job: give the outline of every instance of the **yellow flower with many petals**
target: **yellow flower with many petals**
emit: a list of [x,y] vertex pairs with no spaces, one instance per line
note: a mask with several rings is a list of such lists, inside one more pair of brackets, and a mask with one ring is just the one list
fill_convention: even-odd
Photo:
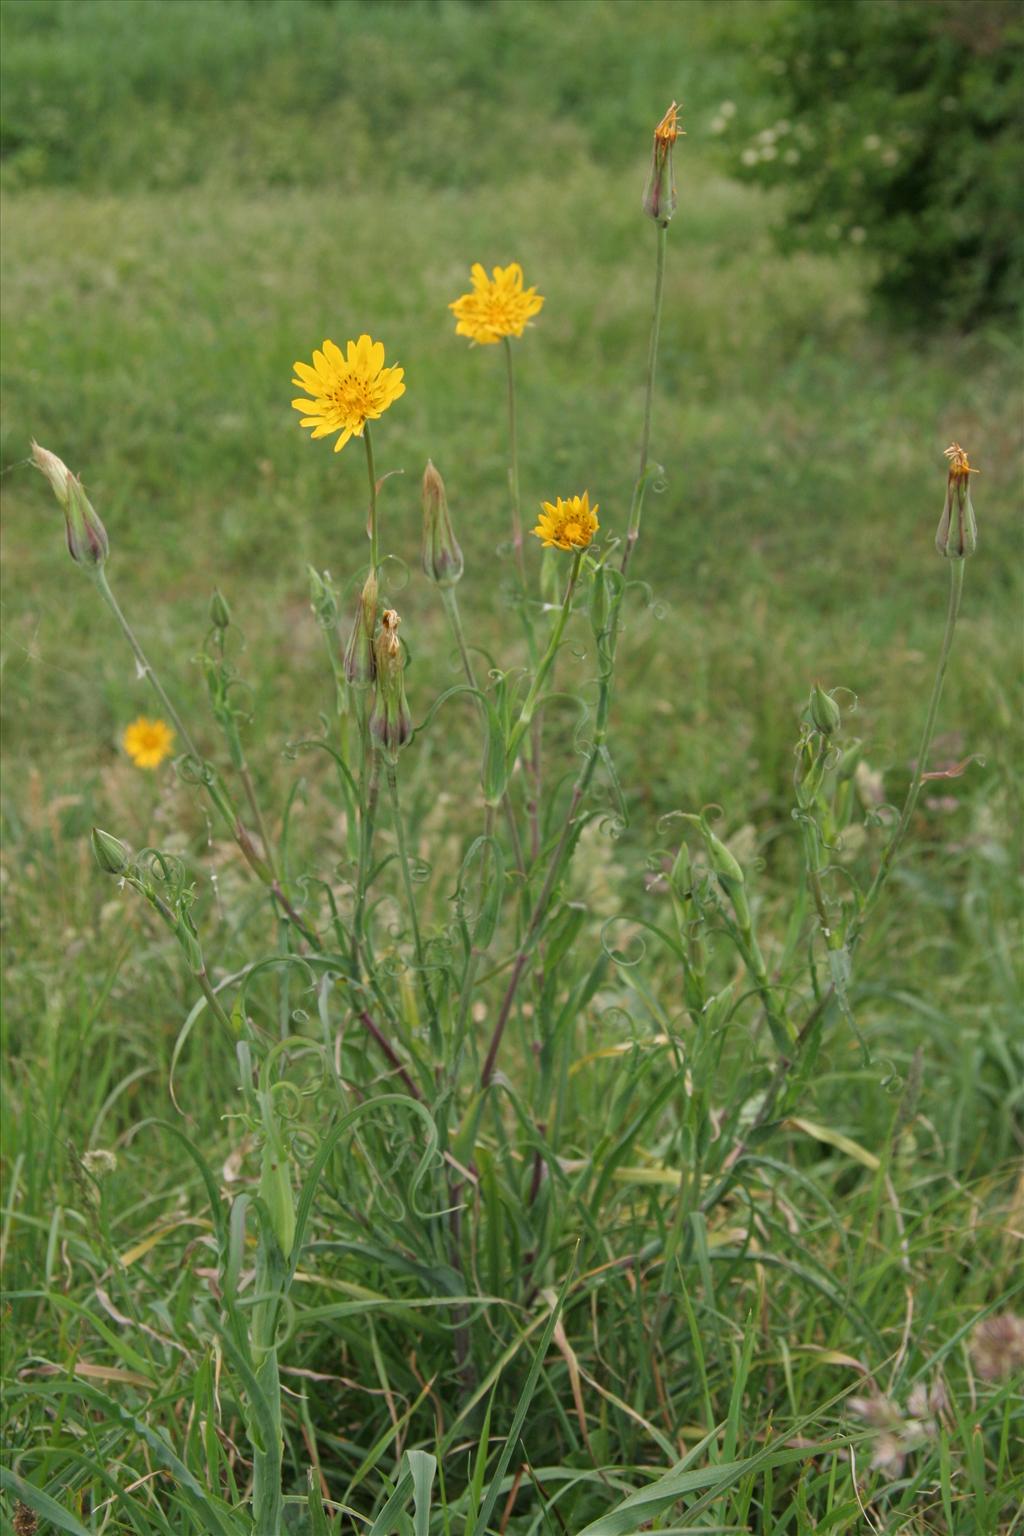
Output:
[[558,496],[555,503],[543,502],[539,523],[532,531],[542,542],[545,548],[554,547],[567,551],[579,550],[588,547],[599,528],[597,516],[598,504],[590,507],[588,491],[581,495],[564,499]]
[[140,716],[127,727],[122,738],[123,748],[138,768],[155,769],[172,751],[174,733],[164,720]]
[[485,268],[478,262],[471,267],[472,291],[461,296],[449,306],[457,319],[456,334],[467,336],[477,344],[494,344],[508,337],[520,337],[529,321],[541,310],[545,299],[532,287],[524,289],[523,270],[517,262],[503,268],[494,266],[492,278],[488,278]]
[[339,452],[352,436],[362,436],[367,421],[378,419],[405,391],[402,367],[384,367],[385,347],[364,334],[356,341],[348,341],[345,354],[332,340],[325,340],[321,349],[313,352],[313,367],[298,360],[294,365],[296,386],[308,391],[313,398],[301,398],[291,402],[294,408],[304,413],[301,425],[312,429],[313,439],[341,433],[333,448]]

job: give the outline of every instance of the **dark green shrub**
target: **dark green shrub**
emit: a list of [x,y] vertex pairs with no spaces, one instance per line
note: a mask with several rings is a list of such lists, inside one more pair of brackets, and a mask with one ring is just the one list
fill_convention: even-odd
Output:
[[844,241],[861,246],[876,262],[876,291],[897,313],[916,323],[940,317],[965,325],[1019,303],[1022,285],[1020,218],[1024,84],[1024,10],[1013,0],[795,0],[774,13],[757,62],[777,114],[735,149],[744,178],[787,188],[790,195],[781,236],[787,244],[829,249]]

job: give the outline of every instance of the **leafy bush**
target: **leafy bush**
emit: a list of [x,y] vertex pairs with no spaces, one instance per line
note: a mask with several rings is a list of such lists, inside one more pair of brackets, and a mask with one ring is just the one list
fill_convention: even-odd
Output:
[[779,114],[737,151],[741,175],[791,190],[782,236],[785,243],[829,248],[844,240],[863,247],[877,260],[877,293],[897,312],[916,323],[941,317],[963,324],[1007,310],[1020,299],[1022,272],[1018,211],[1024,64],[1022,12],[1003,0],[981,5],[954,0],[923,4],[892,0],[825,6],[795,0],[773,19],[758,63],[770,83]]

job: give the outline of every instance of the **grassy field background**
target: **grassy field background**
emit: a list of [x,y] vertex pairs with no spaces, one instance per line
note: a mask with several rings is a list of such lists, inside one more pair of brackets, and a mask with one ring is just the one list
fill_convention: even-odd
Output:
[[[878,1173],[793,1129],[794,1160],[826,1205],[801,1194],[787,1214],[843,1302],[785,1272],[714,1293],[704,1272],[693,1287],[710,1362],[701,1385],[690,1336],[675,1341],[672,1445],[733,1416],[719,1453],[749,1454],[769,1428],[822,1410],[822,1434],[841,1420],[830,1400],[859,1368],[883,1376],[908,1328],[895,1394],[946,1369],[952,1403],[940,1433],[877,1508],[880,1531],[1010,1531],[1020,1488],[1019,1395],[972,1377],[964,1343],[971,1320],[1019,1286],[1023,1055],[1016,956],[1020,811],[1020,361],[1011,335],[907,334],[876,319],[866,297],[871,251],[783,257],[770,237],[780,200],[739,183],[710,124],[724,99],[751,133],[767,110],[749,80],[771,7],[764,3],[316,3],[312,0],[8,0],[4,7],[3,291],[5,1096],[4,1141],[10,1459],[86,1519],[97,1485],[66,1450],[77,1434],[136,1477],[145,1463],[23,1389],[82,1358],[125,1369],[125,1333],[91,1320],[112,1259],[170,1213],[190,1211],[195,1187],[161,1140],[132,1131],[149,1114],[167,1115],[169,1057],[191,997],[169,946],[93,872],[87,830],[97,822],[138,845],[175,839],[196,854],[206,916],[216,929],[219,898],[203,871],[233,873],[171,768],[141,776],[118,749],[123,726],[151,704],[88,583],[66,558],[58,509],[25,460],[33,436],[80,472],[111,536],[111,578],[188,716],[202,720],[197,652],[211,586],[221,585],[248,640],[243,661],[267,750],[255,769],[279,806],[295,770],[281,748],[314,728],[331,690],[307,597],[307,561],[347,581],[364,559],[362,460],[309,442],[290,407],[292,360],[368,329],[406,369],[407,393],[377,433],[378,467],[406,471],[385,489],[386,544],[415,572],[399,598],[412,652],[409,699],[418,718],[453,671],[436,595],[418,578],[418,477],[429,454],[443,471],[468,565],[460,596],[473,640],[507,653],[502,360],[455,337],[447,303],[465,288],[470,262],[521,261],[547,304],[518,350],[524,505],[587,485],[608,527],[624,527],[639,432],[653,240],[639,209],[651,127],[673,96],[684,104],[653,447],[666,485],[649,500],[635,571],[651,592],[631,609],[615,706],[616,758],[631,817],[621,838],[595,840],[583,878],[618,911],[643,898],[644,860],[663,812],[721,804],[727,831],[761,859],[761,903],[781,912],[794,863],[785,835],[799,712],[814,679],[857,695],[857,730],[894,801],[907,783],[941,631],[946,573],[933,548],[951,439],[970,449],[980,530],[942,710],[937,759],[980,759],[920,807],[910,852],[860,960],[858,1014],[877,1054],[866,1069],[848,1038],[833,1041],[805,1114],[877,1153],[889,1140],[915,1051],[924,1048],[917,1119]],[[538,1468],[558,1442],[564,1467],[607,1466],[615,1489],[670,1460],[641,1426],[657,1395],[641,1330],[624,1336],[610,1377],[627,1410],[594,1399],[591,1445],[579,1441],[563,1357],[527,1442]],[[845,1458],[833,1457],[776,1505],[760,1484],[699,1516],[704,1530],[866,1530]],[[357,1408],[315,1405],[329,1485],[366,1515],[382,1501],[396,1448],[372,1454],[388,1412],[356,1387]],[[123,1282],[139,1317],[192,1351],[190,1297],[176,1276],[186,1235],[158,1244]],[[230,1148],[231,1058],[190,1050],[177,1085],[194,1134],[215,1161]],[[372,1360],[339,1324],[295,1359],[387,1388],[416,1345],[406,1323],[377,1329]],[[195,1384],[174,1348],[147,1339],[143,1350],[162,1397],[122,1384],[131,1411],[182,1425]],[[597,1481],[567,1526],[523,1495],[508,1531],[581,1529],[611,1498]],[[452,728],[451,803],[471,794],[478,749],[468,715]],[[76,1160],[85,1149],[118,1146],[121,1160],[96,1213]],[[572,1340],[587,1370],[602,1373],[581,1316]],[[103,1529],[149,1531],[142,1500]],[[414,770],[422,803],[437,772],[436,747]],[[323,810],[322,781],[309,769],[305,824]],[[599,1135],[604,1102],[597,1086],[579,1105]],[[431,1413],[424,1408],[405,1443],[430,1443]],[[522,1381],[513,1363],[494,1423]]]

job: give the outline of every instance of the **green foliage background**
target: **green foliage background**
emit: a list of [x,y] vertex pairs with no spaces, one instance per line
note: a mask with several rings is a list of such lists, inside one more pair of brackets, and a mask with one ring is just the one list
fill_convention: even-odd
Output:
[[[1019,363],[1013,334],[997,324],[890,334],[868,304],[877,271],[871,248],[785,252],[774,238],[794,188],[741,185],[711,125],[725,100],[741,137],[773,120],[774,86],[751,84],[751,63],[771,55],[774,4],[638,2],[323,4],[313,0],[8,0],[3,10],[4,676],[6,1281],[16,1295],[17,1329],[4,1329],[9,1383],[79,1356],[125,1368],[125,1358],[80,1315],[114,1254],[199,1197],[172,1143],[130,1131],[149,1113],[166,1114],[170,1055],[191,996],[165,943],[93,873],[85,834],[97,822],[140,844],[172,840],[220,879],[231,924],[248,921],[223,849],[170,772],[144,779],[119,754],[120,731],[150,703],[90,590],[66,558],[56,507],[24,461],[32,435],[80,471],[112,538],[111,574],[156,661],[200,723],[195,653],[216,579],[247,636],[266,798],[280,804],[295,769],[280,749],[315,726],[330,692],[305,590],[307,560],[346,580],[364,558],[362,464],[307,441],[289,407],[291,363],[321,341],[370,330],[407,369],[408,392],[378,434],[379,466],[407,471],[387,486],[389,542],[414,569],[419,540],[418,475],[429,453],[444,472],[468,567],[460,596],[473,639],[506,650],[503,388],[495,358],[456,341],[446,303],[464,288],[470,262],[521,260],[548,303],[519,350],[525,504],[587,486],[611,528],[624,523],[642,408],[651,233],[639,212],[651,127],[673,95],[684,103],[654,446],[667,488],[649,501],[636,566],[653,599],[631,615],[615,709],[616,757],[632,820],[619,842],[600,841],[579,877],[616,911],[640,905],[657,815],[714,801],[756,859],[767,922],[789,901],[792,743],[811,681],[854,691],[857,728],[892,800],[906,783],[943,617],[945,573],[932,547],[952,437],[971,450],[980,529],[945,697],[937,759],[982,758],[923,803],[895,889],[862,956],[857,1008],[877,1056],[866,1071],[845,1036],[831,1043],[806,1114],[876,1151],[888,1145],[916,1049],[924,1050],[919,1123],[892,1158],[898,1209],[860,1163],[791,1131],[791,1164],[817,1193],[785,1216],[838,1287],[830,1299],[781,1266],[761,1293],[700,1282],[693,1295],[712,1378],[702,1387],[690,1338],[672,1340],[673,1415],[685,1428],[730,1413],[730,1444],[746,1454],[761,1445],[770,1411],[789,1423],[820,1410],[823,1435],[838,1422],[827,1401],[853,1378],[822,1350],[883,1370],[905,1328],[908,1256],[918,1303],[907,1372],[949,1368],[956,1386],[948,1429],[881,1506],[884,1519],[965,1532],[1010,1522],[1013,1387],[968,1387],[961,1331],[1019,1275],[1022,1044],[1016,956],[1020,808]],[[371,1389],[356,1410],[311,1387],[331,1426],[324,1454],[364,1511],[381,1502],[391,1461],[362,1465],[387,1421],[379,1379],[406,1381],[416,1330],[396,1324],[375,1334],[337,1324],[295,1354],[310,1369],[330,1349]],[[753,1478],[706,1517],[746,1530],[861,1529],[845,1462],[829,1461],[778,1498]],[[668,1463],[628,1412],[602,1410],[590,1447],[574,1444],[568,1378],[556,1361],[530,1453],[649,1477]],[[157,1244],[117,1295],[162,1335],[193,1343],[187,1228]],[[178,1064],[178,1096],[211,1159],[230,1150],[231,1064],[205,1043]],[[417,717],[451,674],[451,653],[432,591],[414,578],[399,598],[413,655],[408,688]],[[209,1387],[145,1335],[160,1403],[128,1382],[122,1401],[177,1430]],[[63,1487],[65,1449],[44,1406],[12,1397],[10,1441],[17,1464]],[[658,1400],[626,1283],[604,1293],[622,1321],[615,1369],[641,1371],[636,1401]],[[471,793],[478,748],[467,720],[444,747],[450,804]],[[97,1208],[78,1154],[116,1144],[121,1161]],[[435,794],[440,755],[428,747],[414,789],[425,816]],[[596,1083],[579,1096],[598,1143],[611,1098]],[[513,1361],[494,1411],[507,1424],[526,1368]],[[751,1378],[742,1369],[749,1309],[763,1308]],[[309,825],[330,813],[314,772],[303,791]],[[204,880],[201,917],[216,933],[222,896]],[[584,1484],[577,1519],[594,1518],[610,1495]],[[579,1318],[578,1358],[604,1379]],[[149,1531],[143,1494],[122,1529]],[[509,1531],[559,1529],[517,1513]],[[99,1458],[110,1447],[83,1409]]]
[[1019,216],[1024,140],[1024,16],[1014,0],[932,0],[922,5],[896,0],[864,0],[854,5],[810,5],[798,0],[776,9],[768,27],[768,47],[758,60],[759,74],[780,116],[762,123],[739,158],[739,167],[751,180],[792,189],[784,232],[789,243],[821,249],[850,238],[872,253],[876,288],[891,320],[920,325],[943,320],[964,325],[990,315],[1013,321],[1024,297],[1024,253]]

